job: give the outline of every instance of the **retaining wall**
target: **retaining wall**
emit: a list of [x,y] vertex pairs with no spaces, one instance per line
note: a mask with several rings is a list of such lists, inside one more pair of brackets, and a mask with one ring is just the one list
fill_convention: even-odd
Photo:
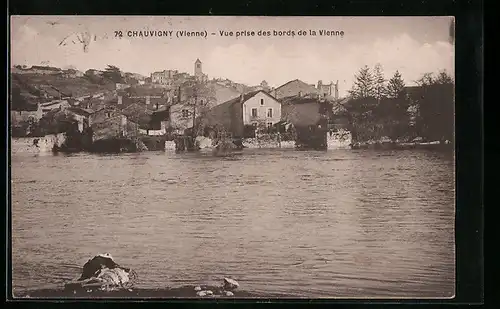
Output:
[[[55,145],[59,147],[66,141],[66,137],[65,133],[58,133],[60,134],[49,135],[42,137],[29,137],[15,138],[11,138],[11,153],[50,153]],[[36,146],[35,144],[35,140],[39,140]]]
[[336,131],[338,132],[327,133],[327,149],[351,149],[352,140],[352,136],[350,132],[348,131]]

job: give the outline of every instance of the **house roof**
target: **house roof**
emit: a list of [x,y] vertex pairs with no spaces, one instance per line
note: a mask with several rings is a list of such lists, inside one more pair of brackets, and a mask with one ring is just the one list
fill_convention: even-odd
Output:
[[286,104],[296,104],[311,103],[315,102],[322,103],[317,95],[315,96],[310,94],[306,94],[301,96],[297,95],[290,96],[282,98],[279,100]]
[[37,111],[38,109],[38,105],[36,104],[32,104],[24,102],[25,103],[17,104],[11,104],[11,111]]
[[261,92],[273,99],[279,102],[279,100],[278,100],[268,93],[262,90],[256,90],[258,91],[254,91],[243,94],[243,100],[241,99],[241,95],[218,105],[215,107],[224,106],[228,106],[240,103],[242,104],[244,103],[253,97],[257,94]]
[[294,79],[296,80],[292,80],[276,88],[275,90],[278,91],[282,88],[289,85],[293,83],[297,83],[301,85],[303,85],[311,88],[311,90],[314,89],[313,93],[314,92],[318,90],[313,86],[314,85],[308,84],[298,79]]
[[85,109],[76,107],[69,107],[67,110],[74,113],[79,115],[88,116],[93,113],[93,111],[89,109]]
[[41,103],[41,106],[44,107],[49,107],[53,105],[64,103],[68,103],[67,100],[55,100],[53,101],[48,102],[44,103]]
[[165,92],[165,89],[161,88],[157,88],[145,86],[133,86],[119,92],[121,93],[125,93],[130,95],[131,96],[136,96],[145,97],[149,95],[150,96],[163,96]]

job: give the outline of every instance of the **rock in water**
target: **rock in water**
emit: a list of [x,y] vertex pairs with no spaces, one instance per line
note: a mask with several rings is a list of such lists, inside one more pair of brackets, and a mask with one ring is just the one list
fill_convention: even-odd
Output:
[[206,292],[205,290],[206,295],[213,295],[213,292],[211,290],[207,290]]
[[234,296],[234,293],[230,291],[226,291],[225,294],[226,296],[231,297],[229,296]]
[[197,294],[197,296],[203,297],[207,295],[205,291],[198,291]]
[[120,266],[115,263],[111,255],[107,253],[103,254],[99,254],[87,262],[83,267],[82,276],[78,279],[81,280],[89,279],[92,277],[101,269],[105,267],[105,268],[112,269]]
[[121,266],[114,262],[113,257],[109,254],[98,254],[87,262],[83,267],[82,273],[80,277],[77,281],[70,282],[65,284],[65,289],[74,291],[84,289],[84,290],[97,288],[103,290],[113,290],[127,288],[131,286],[136,278],[135,272],[128,268],[121,267]]
[[201,291],[201,287],[199,286],[197,286],[193,289],[196,291]]
[[229,290],[233,290],[239,287],[239,283],[236,280],[228,278],[224,278],[224,289]]

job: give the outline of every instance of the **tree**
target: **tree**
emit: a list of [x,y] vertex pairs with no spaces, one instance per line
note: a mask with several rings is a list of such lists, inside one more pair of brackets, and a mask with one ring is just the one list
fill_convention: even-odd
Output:
[[446,70],[445,70],[438,72],[438,75],[434,81],[435,84],[446,84],[451,85],[449,84],[454,84],[453,78],[449,75],[448,74]]
[[427,72],[422,75],[421,78],[415,81],[417,85],[422,86],[426,86],[434,84],[435,79],[434,78],[433,73]]
[[86,71],[85,70],[84,76],[87,80],[94,84],[100,84],[98,85],[104,84],[104,78],[101,76],[95,74],[95,70],[91,69],[90,69]]
[[379,63],[375,65],[374,70],[374,85],[375,97],[379,100],[380,100],[384,97],[385,97],[387,92],[386,81],[383,74],[383,70],[382,66]]
[[353,99],[372,97],[376,97],[375,88],[375,81],[372,73],[371,72],[369,67],[365,65],[364,67],[360,69],[358,73],[355,75],[355,79],[354,84],[351,90],[349,90],[349,93]]
[[103,76],[104,78],[114,82],[117,83],[121,83],[123,82],[123,78],[120,69],[117,67],[112,65],[108,65],[104,72],[103,71]]
[[424,139],[431,140],[452,140],[454,136],[454,82],[447,72],[443,70],[436,75],[430,73],[426,73],[416,82],[420,87],[418,97],[418,112],[417,125],[419,133]]
[[405,86],[405,84],[399,71],[396,71],[394,75],[389,81],[387,87],[387,96],[390,98],[397,98],[401,95],[403,90]]

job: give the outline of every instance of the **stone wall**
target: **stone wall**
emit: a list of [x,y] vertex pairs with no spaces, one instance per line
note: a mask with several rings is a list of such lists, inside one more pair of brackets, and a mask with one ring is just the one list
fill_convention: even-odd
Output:
[[350,132],[348,131],[343,130],[339,130],[339,131],[327,133],[327,149],[351,149],[352,140],[352,136]]
[[249,138],[243,139],[242,143],[243,143],[244,147],[252,149],[259,148],[295,148],[295,141],[280,141],[276,135],[267,135],[263,136],[259,136],[256,138]]
[[165,151],[174,151],[176,150],[176,146],[174,141],[165,141]]
[[[52,152],[54,145],[61,147],[66,140],[66,135],[63,133],[53,135],[49,135],[42,137],[31,137],[15,138],[11,138],[11,154],[20,153],[48,153]],[[35,145],[35,140],[38,140],[37,145]]]

